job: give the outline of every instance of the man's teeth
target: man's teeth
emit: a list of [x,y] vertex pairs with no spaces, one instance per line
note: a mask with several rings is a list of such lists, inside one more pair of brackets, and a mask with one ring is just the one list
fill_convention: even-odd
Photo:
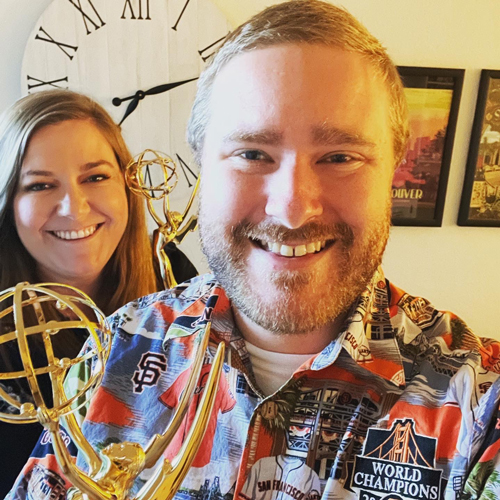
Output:
[[81,230],[75,231],[76,230],[70,231],[53,231],[53,233],[59,238],[67,240],[73,240],[85,238],[93,234],[97,229],[99,225],[93,225]]
[[313,253],[319,252],[326,245],[326,241],[316,241],[311,243],[294,246],[286,245],[275,242],[268,242],[265,244],[270,252],[284,256],[289,257],[298,257]]

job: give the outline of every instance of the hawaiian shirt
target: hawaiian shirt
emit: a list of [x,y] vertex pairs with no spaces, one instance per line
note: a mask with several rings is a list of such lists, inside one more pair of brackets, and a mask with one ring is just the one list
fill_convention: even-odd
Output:
[[[161,292],[129,303],[110,318],[114,339],[102,385],[95,392],[82,425],[84,434],[95,449],[128,440],[145,446],[153,435],[163,432],[175,411],[187,379],[200,334],[211,323],[210,341],[194,397],[179,431],[163,455],[169,459],[176,455],[192,423],[218,343],[226,343],[225,361],[214,408],[199,451],[178,492],[176,499],[239,499],[286,500],[341,499],[384,500],[449,499],[478,498],[486,487],[497,493],[494,473],[498,460],[497,421],[500,390],[500,342],[477,338],[457,315],[436,310],[427,300],[411,296],[387,281],[379,269],[350,311],[341,333],[325,349],[305,362],[279,390],[266,398],[257,386],[244,340],[234,323],[229,299],[213,275],[200,276],[170,291]],[[70,486],[56,462],[49,438],[45,432],[7,499],[64,499]],[[132,495],[154,474],[155,468],[144,471],[134,483]],[[77,455],[70,436],[64,436],[70,450]],[[69,379],[67,385],[81,386],[81,379]],[[85,469],[84,459],[78,454],[77,464]]]

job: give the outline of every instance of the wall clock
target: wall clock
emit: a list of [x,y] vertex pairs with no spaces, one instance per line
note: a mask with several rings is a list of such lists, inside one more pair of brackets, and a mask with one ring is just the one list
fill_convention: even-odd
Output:
[[[179,157],[194,170],[185,135],[186,126],[196,89],[196,80],[206,61],[231,29],[225,17],[210,0],[53,0],[39,19],[27,43],[22,66],[21,85],[24,94],[54,88],[67,88],[90,95],[108,110],[117,123],[122,122],[123,134],[133,156],[148,148],[166,152],[179,162]],[[172,196],[172,201],[181,203],[187,198],[190,189],[186,177],[179,171],[181,181]],[[192,184],[192,175],[186,170],[187,177]]]

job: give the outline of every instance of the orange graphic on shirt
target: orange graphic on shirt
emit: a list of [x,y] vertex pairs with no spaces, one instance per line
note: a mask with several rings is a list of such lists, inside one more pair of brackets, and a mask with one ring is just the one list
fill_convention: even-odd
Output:
[[[202,467],[208,464],[210,461],[219,412],[224,413],[231,411],[236,406],[236,401],[231,392],[226,377],[222,373],[214,406],[204,437],[197,455],[192,464],[193,467]],[[211,365],[207,364],[202,367],[199,381],[195,390],[194,396],[179,430],[170,444],[165,453],[166,458],[171,459],[177,454],[192,424],[204,390],[205,384],[208,378]],[[176,408],[182,393],[186,385],[191,372],[191,367],[180,374],[169,389],[162,394],[159,399],[164,404],[171,409]]]
[[93,397],[86,419],[92,422],[97,423],[112,424],[120,426],[132,426],[134,421],[134,414],[127,405],[115,397],[104,388],[100,386]]

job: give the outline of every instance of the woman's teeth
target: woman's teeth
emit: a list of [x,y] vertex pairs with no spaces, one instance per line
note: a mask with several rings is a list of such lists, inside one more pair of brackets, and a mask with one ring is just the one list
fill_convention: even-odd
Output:
[[76,230],[68,231],[51,231],[54,235],[61,239],[68,240],[73,240],[85,238],[93,234],[97,229],[99,225],[93,225],[81,230],[75,231]]
[[300,257],[305,255],[314,253],[318,252],[325,247],[327,241],[318,241],[305,244],[294,246],[286,245],[275,242],[271,242],[263,243],[264,248],[267,248],[270,252],[284,256],[289,257]]

